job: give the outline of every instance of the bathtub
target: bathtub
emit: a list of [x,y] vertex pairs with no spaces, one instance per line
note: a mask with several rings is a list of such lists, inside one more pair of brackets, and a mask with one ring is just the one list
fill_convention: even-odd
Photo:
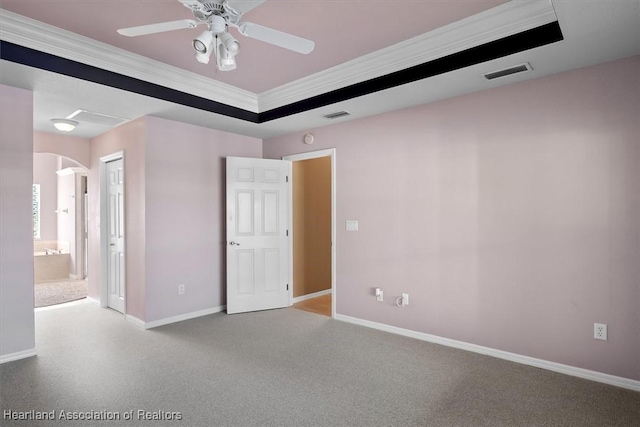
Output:
[[[70,268],[71,258],[68,249],[68,243],[64,242],[48,241],[34,241],[34,279],[36,283],[48,281],[63,280],[69,280],[70,276]],[[67,249],[65,254],[65,248]]]

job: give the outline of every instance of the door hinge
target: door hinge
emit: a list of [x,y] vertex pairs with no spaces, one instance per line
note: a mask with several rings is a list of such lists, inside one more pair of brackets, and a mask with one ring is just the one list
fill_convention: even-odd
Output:
[[289,230],[286,230],[286,236],[289,236]]
[[286,289],[288,292],[289,288],[289,284],[286,285]]
[[289,180],[289,178],[287,175],[286,177],[286,181],[288,184]]

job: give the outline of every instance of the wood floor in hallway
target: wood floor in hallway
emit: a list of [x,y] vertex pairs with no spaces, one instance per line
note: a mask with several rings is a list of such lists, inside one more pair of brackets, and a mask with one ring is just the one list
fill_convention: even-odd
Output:
[[331,293],[326,295],[320,296],[296,303],[292,307],[302,310],[307,311],[326,316],[331,317],[332,299]]

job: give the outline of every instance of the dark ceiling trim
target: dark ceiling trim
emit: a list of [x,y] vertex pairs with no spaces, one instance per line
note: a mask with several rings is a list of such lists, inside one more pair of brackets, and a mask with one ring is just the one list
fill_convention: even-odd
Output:
[[563,34],[557,21],[510,36],[402,70],[332,91],[260,113],[256,113],[138,79],[4,41],[0,41],[0,58],[5,60],[143,95],[234,118],[254,123],[262,123],[300,113],[438,75],[563,40]]
[[319,95],[267,111],[260,113],[260,123],[265,122],[355,98],[456,70],[563,40],[563,36],[558,21],[548,24],[456,53],[402,70]]
[[13,62],[103,85],[199,109],[259,124],[259,115],[260,114],[194,95],[110,71],[21,46],[2,40],[0,44],[0,58]]

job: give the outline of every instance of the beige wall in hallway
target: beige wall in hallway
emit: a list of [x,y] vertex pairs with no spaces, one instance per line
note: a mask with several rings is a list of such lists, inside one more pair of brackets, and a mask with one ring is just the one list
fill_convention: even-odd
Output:
[[297,297],[329,289],[331,288],[331,156],[293,162],[293,207],[294,283],[293,296]]

